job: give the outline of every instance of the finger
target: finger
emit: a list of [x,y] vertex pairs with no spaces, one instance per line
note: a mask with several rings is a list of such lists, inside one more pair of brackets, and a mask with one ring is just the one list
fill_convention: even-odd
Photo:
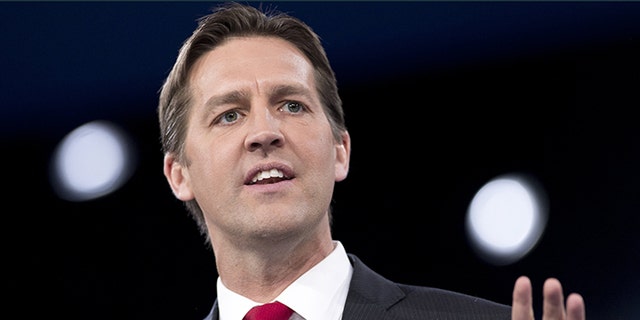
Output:
[[556,278],[550,278],[545,281],[543,288],[543,320],[565,320],[564,296],[562,291],[562,287],[560,283]]
[[567,320],[585,320],[586,318],[585,310],[585,306],[583,298],[580,294],[573,293],[568,296],[567,301]]
[[517,279],[515,283],[513,292],[512,315],[512,320],[534,320],[534,315],[532,301],[532,288],[531,283],[529,278],[525,276],[522,276]]

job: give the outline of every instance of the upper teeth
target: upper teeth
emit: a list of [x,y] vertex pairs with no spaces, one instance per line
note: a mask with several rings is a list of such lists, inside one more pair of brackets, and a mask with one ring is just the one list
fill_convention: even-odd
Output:
[[256,174],[252,180],[253,183],[266,179],[273,177],[277,177],[281,178],[285,176],[284,175],[280,170],[276,169],[272,169],[267,171],[262,171]]

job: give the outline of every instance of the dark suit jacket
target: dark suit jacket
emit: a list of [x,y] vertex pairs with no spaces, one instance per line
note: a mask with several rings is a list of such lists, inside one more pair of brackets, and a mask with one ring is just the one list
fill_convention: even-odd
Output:
[[[511,319],[511,306],[500,304],[487,300],[455,292],[435,288],[395,283],[381,276],[369,268],[358,258],[352,254],[348,255],[354,270],[344,310],[342,320],[367,320],[416,319],[425,320],[429,319],[448,320],[480,320]],[[204,320],[218,320],[217,299],[210,313]]]

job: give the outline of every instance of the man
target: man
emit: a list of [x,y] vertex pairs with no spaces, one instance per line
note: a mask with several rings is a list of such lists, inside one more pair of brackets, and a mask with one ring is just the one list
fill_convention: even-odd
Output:
[[[512,307],[450,291],[393,283],[370,269],[354,255],[347,253],[339,241],[332,238],[330,205],[335,183],[347,178],[351,146],[334,74],[318,37],[306,24],[291,16],[274,12],[262,12],[248,5],[228,3],[201,19],[198,27],[182,47],[173,68],[161,90],[158,110],[164,158],[164,173],[175,196],[184,202],[214,251],[218,274],[217,297],[207,319],[240,320],[255,306],[275,301],[283,302],[292,312],[293,319],[533,319],[531,285],[529,278],[521,277],[515,283]],[[550,278],[544,285],[543,319],[583,320],[585,316],[583,298],[577,294],[568,295],[566,309],[560,282]]]

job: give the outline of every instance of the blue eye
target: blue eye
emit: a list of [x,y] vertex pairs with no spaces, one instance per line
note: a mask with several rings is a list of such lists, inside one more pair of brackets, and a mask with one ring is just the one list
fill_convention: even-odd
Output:
[[304,109],[302,104],[293,101],[289,101],[288,103],[287,101],[283,107],[285,110],[286,111],[293,113],[298,113],[302,111]]
[[220,120],[222,122],[227,123],[231,123],[237,121],[239,118],[239,113],[236,111],[228,111],[223,114]]

